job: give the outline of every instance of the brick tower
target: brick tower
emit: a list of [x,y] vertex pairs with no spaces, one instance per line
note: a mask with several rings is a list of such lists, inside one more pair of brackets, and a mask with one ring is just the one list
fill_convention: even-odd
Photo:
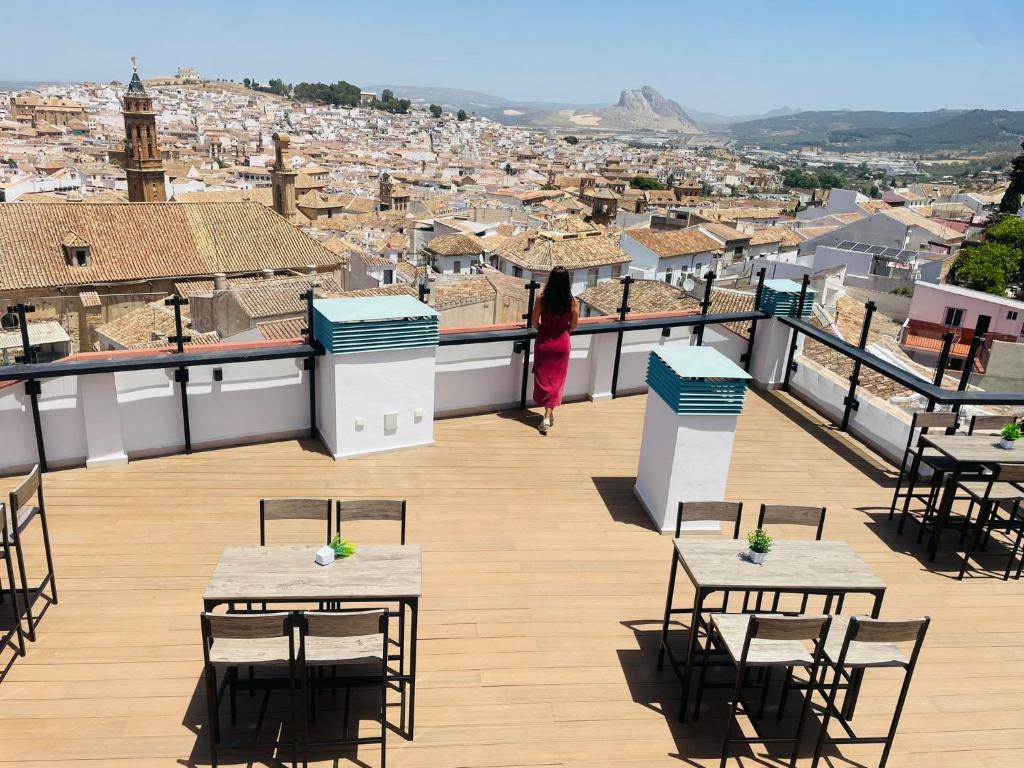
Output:
[[132,57],[133,75],[122,101],[126,140],[126,167],[129,202],[166,202],[166,193],[163,168],[157,138],[155,116],[152,97],[146,92],[137,71],[136,59]]

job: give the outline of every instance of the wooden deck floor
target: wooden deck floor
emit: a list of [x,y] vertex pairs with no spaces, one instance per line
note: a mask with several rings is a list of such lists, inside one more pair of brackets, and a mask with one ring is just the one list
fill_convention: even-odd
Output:
[[[424,545],[424,590],[416,741],[393,740],[388,762],[394,766],[563,766],[567,768],[632,768],[716,764],[723,711],[719,697],[699,723],[676,724],[660,710],[674,714],[678,697],[675,679],[654,669],[655,641],[665,593],[671,544],[650,530],[630,491],[637,461],[644,397],[566,406],[549,438],[510,415],[484,415],[438,422],[436,446],[335,463],[311,445],[285,442],[149,460],[122,467],[54,472],[45,478],[61,601],[42,620],[39,640],[11,668],[0,687],[0,765],[169,767],[206,764],[198,616],[203,590],[224,544],[257,541],[257,499],[262,496],[406,497],[411,511],[410,540]],[[925,568],[911,537],[897,538],[884,518],[892,483],[886,467],[868,452],[781,395],[752,395],[739,425],[728,496],[748,502],[747,523],[761,501],[827,504],[826,538],[848,540],[889,585],[884,616],[931,614],[934,622],[890,766],[1019,766],[1024,740],[1023,590],[1019,583],[980,577],[960,584],[947,578],[952,559]],[[866,683],[857,719],[864,729],[881,728],[893,703],[894,680],[883,673]],[[877,748],[842,749],[864,766],[877,764]],[[743,764],[776,764],[757,746]],[[376,766],[376,749],[365,747],[359,757]]]

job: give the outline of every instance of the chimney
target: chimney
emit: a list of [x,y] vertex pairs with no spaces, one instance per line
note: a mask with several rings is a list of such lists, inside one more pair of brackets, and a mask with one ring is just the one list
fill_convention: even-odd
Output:
[[526,246],[525,250],[527,251],[531,250],[534,246],[536,242],[536,236],[531,234],[527,237],[526,242]]
[[214,290],[219,292],[228,290],[228,285],[225,273],[215,273],[213,276]]
[[305,267],[305,274],[311,276],[317,274],[316,266],[308,263]]
[[261,272],[263,280],[269,280],[273,279],[275,275],[274,270],[270,269],[263,269]]

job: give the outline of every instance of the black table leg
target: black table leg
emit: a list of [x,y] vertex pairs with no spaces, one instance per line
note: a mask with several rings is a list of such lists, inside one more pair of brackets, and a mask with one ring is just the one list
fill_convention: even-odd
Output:
[[414,736],[415,701],[418,633],[418,599],[409,600],[410,616],[410,632],[408,638],[410,644],[409,657],[409,688],[408,703],[409,707],[408,722],[408,739],[412,740]]
[[673,552],[663,623],[657,663],[657,667],[659,670],[663,668],[665,654],[668,642],[669,627],[673,602],[675,584],[678,566],[678,556],[674,545]]
[[961,475],[961,469],[958,463],[949,478],[936,514],[929,546],[929,562],[935,561],[942,533],[950,515]]
[[687,654],[682,677],[681,690],[681,699],[678,720],[681,722],[685,721],[689,685],[693,662],[696,653],[700,619],[703,609],[703,603],[706,596],[704,589],[698,586],[696,589],[691,624],[688,634]]

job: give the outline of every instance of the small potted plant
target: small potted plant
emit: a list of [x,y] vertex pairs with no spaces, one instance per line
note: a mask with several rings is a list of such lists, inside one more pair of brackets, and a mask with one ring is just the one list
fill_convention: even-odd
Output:
[[773,544],[773,539],[768,535],[764,529],[760,528],[748,533],[749,559],[756,564],[761,564],[765,562]]
[[1000,447],[1007,450],[1014,449],[1017,441],[1021,439],[1022,435],[1022,431],[1020,425],[1014,422],[1010,422],[1003,426],[1000,432],[1001,439],[999,443]]
[[342,538],[340,533],[334,536],[329,545],[334,551],[336,558],[341,559],[348,557],[356,553],[356,548],[355,544],[346,539]]

